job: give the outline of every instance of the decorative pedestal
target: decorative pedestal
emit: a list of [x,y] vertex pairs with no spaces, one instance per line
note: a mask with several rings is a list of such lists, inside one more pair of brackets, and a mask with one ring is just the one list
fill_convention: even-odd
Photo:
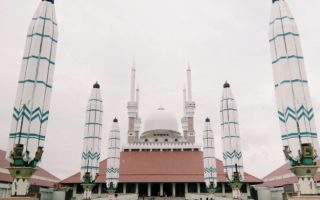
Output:
[[233,199],[241,199],[241,193],[240,191],[242,184],[243,183],[237,182],[233,183],[231,183],[231,186],[233,195]]
[[82,183],[84,184],[81,184],[84,190],[83,196],[83,200],[91,200],[92,198],[92,188],[93,188],[95,184],[89,183],[91,184]]
[[29,194],[29,190],[30,184],[29,180],[30,178],[36,170],[35,168],[29,167],[10,167],[8,169],[11,175],[14,179],[12,183],[11,194],[12,197],[27,197]]
[[311,166],[304,165],[300,166],[296,166],[291,168],[291,171],[296,175],[298,179],[298,183],[296,185],[297,191],[298,189],[298,194],[303,195],[312,195],[317,194],[316,188],[316,184],[314,180],[314,175],[316,174],[318,167],[316,166]]

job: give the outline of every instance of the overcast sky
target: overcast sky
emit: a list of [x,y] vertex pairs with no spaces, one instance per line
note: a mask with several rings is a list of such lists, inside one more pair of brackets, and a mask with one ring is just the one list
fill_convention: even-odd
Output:
[[[268,40],[268,26],[272,0],[96,0],[55,0],[59,32],[57,55],[49,122],[47,133],[44,157],[41,166],[60,178],[65,178],[80,170],[80,166],[86,105],[93,83],[97,80],[101,85],[104,108],[102,151],[102,159],[106,158],[107,143],[106,139],[110,129],[112,120],[115,116],[119,118],[123,143],[126,144],[127,122],[126,104],[129,99],[130,77],[130,68],[135,57],[137,77],[140,86],[141,112],[142,121],[160,105],[174,114],[179,122],[182,115],[182,89],[186,79],[186,68],[189,61],[192,69],[193,87],[193,96],[197,106],[195,118],[197,143],[201,144],[203,123],[206,116],[211,118],[216,139],[216,156],[222,159],[222,152],[219,110],[223,84],[225,80],[229,81],[238,105],[242,146],[245,171],[261,178],[284,163],[278,119],[276,113],[271,61]],[[0,149],[6,149],[18,79],[28,26],[40,0],[0,0],[0,61],[1,65],[0,86],[2,93],[0,100]],[[320,62],[319,58],[320,40],[320,0],[287,0],[299,27],[318,130],[320,125]]]

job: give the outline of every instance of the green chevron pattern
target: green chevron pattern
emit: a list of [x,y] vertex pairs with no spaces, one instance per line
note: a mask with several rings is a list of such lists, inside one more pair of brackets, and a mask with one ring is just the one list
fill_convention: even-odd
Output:
[[302,105],[298,109],[298,110],[293,109],[289,107],[288,106],[285,110],[285,112],[282,112],[278,111],[278,116],[280,121],[284,123],[286,123],[288,120],[290,118],[295,121],[299,121],[300,119],[304,117],[305,118],[309,120],[307,121],[311,121],[312,120],[314,116],[313,112],[313,108],[307,109]]
[[33,121],[37,119],[42,123],[46,122],[48,120],[49,112],[50,111],[44,111],[39,107],[33,110],[30,110],[26,105],[22,105],[24,106],[20,109],[18,109],[14,107],[13,118],[17,121],[18,121],[23,117],[29,121]]
[[231,159],[235,158],[240,159],[242,157],[242,153],[240,152],[238,152],[234,150],[233,152],[225,152],[223,153],[223,157],[226,161],[227,158]]
[[215,173],[216,172],[216,168],[210,167],[208,167],[204,169],[204,173],[209,173],[207,174]]
[[88,159],[95,160],[95,159],[98,160],[100,159],[100,153],[97,152],[93,153],[89,151],[89,152],[86,153],[84,152],[83,151],[82,158],[86,160]]
[[116,173],[114,174],[119,173],[119,168],[115,168],[111,167],[112,168],[107,168],[107,173]]

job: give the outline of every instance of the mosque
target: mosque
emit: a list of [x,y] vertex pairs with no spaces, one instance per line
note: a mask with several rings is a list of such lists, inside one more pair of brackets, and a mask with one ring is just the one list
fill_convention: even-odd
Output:
[[[184,115],[181,119],[183,133],[179,133],[179,124],[174,115],[162,107],[159,108],[150,114],[144,121],[144,131],[140,133],[141,125],[141,120],[139,116],[139,88],[135,89],[135,70],[133,67],[132,72],[131,98],[127,105],[128,113],[128,131],[127,135],[128,143],[121,148],[120,159],[119,184],[116,192],[121,195],[135,195],[138,197],[165,197],[186,198],[192,195],[205,196],[207,192],[204,180],[204,171],[202,146],[196,145],[195,140],[196,132],[193,127],[194,121],[195,103],[192,99],[191,88],[191,72],[190,68],[187,70],[188,90],[183,89]],[[232,197],[232,190],[227,175],[224,171],[223,161],[216,159],[217,171],[217,188],[215,196],[228,197]],[[73,197],[77,199],[83,199],[83,188],[80,173],[77,173],[59,182],[61,184],[70,188],[66,199]],[[106,177],[107,159],[100,162],[99,175],[96,180],[96,184],[92,190],[93,194],[92,198],[105,197],[107,194]],[[241,192],[244,200],[251,197],[252,185],[260,184],[264,181],[244,172],[243,184],[241,188]],[[211,120],[206,119],[207,123]]]

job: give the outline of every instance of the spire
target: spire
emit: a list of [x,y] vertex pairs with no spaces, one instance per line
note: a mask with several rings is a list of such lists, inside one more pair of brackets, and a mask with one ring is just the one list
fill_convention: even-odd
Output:
[[131,70],[131,101],[134,101],[135,99],[135,63],[133,63],[133,66]]
[[186,99],[186,88],[184,84],[183,93],[183,110],[185,114]]
[[139,91],[140,93],[139,85],[137,85],[136,92],[136,97],[137,107],[139,107]]
[[188,62],[187,77],[187,85],[188,89],[187,87],[188,91],[188,101],[192,101],[192,92],[191,77],[191,72],[190,65]]

